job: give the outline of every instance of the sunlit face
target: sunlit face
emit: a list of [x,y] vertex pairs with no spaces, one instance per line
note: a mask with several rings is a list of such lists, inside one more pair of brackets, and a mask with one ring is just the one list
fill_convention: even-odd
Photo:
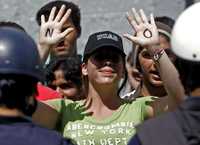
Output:
[[76,42],[78,37],[78,33],[76,28],[72,22],[73,21],[66,21],[62,29],[62,32],[68,28],[70,27],[73,28],[73,31],[66,36],[65,36],[64,40],[59,43],[58,45],[54,46],[54,47],[51,54],[54,56],[71,56],[75,54],[76,52]]
[[120,53],[115,50],[111,49],[101,48],[103,49],[98,50],[93,54],[90,56],[87,62],[83,64],[82,69],[83,75],[88,76],[88,80],[94,84],[108,84],[110,85],[115,84],[115,85],[119,83],[119,80],[123,77],[124,71],[124,62],[122,57]]
[[[146,81],[151,82],[149,83],[155,86],[159,86],[158,87],[163,85],[163,82],[162,82],[159,74],[155,64],[153,60],[151,58],[147,50],[148,49],[143,49],[139,54],[139,61],[142,71],[144,78]],[[160,42],[160,47],[163,48],[171,60],[173,62],[174,62],[176,58],[173,54],[170,49],[171,48],[170,43],[166,37],[167,36],[161,35],[159,36]]]
[[75,83],[70,80],[66,80],[64,76],[64,74],[62,70],[56,70],[54,73],[55,79],[52,81],[51,88],[55,90],[61,94],[61,96],[72,100],[77,100],[80,92],[79,91],[78,87]]

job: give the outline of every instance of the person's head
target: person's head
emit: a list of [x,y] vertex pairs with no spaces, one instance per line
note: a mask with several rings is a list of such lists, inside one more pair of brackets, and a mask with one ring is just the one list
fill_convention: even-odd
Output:
[[47,86],[59,92],[62,96],[63,97],[73,100],[79,100],[81,96],[82,86],[81,67],[81,57],[79,56],[74,56],[70,57],[57,57],[51,60],[46,69],[46,78]]
[[101,31],[103,32],[98,32],[93,34],[89,36],[84,52],[82,68],[82,72],[84,80],[85,90],[87,94],[88,88],[88,84],[97,85],[114,86],[118,88],[119,82],[125,75],[125,77],[124,81],[122,84],[119,90],[119,92],[122,88],[126,80],[125,59],[125,54],[123,48],[122,40],[120,36],[112,32],[108,31]]
[[[163,83],[161,79],[158,71],[156,67],[155,63],[149,53],[147,49],[140,46],[136,46],[135,51],[136,55],[134,56],[136,57],[134,61],[136,61],[136,68],[142,73],[143,77],[143,82],[145,82],[155,87],[163,87]],[[160,46],[160,48],[163,48],[168,55],[172,62],[175,63],[176,59],[175,55],[172,53],[171,48],[170,41],[171,35],[172,25],[167,25],[169,24],[166,22],[170,22],[170,24],[172,24],[173,20],[171,18],[165,17],[156,17],[155,20],[158,30],[159,34]]]
[[38,10],[36,17],[36,22],[37,20],[38,25],[41,25],[41,16],[44,15],[46,21],[48,20],[51,10],[54,7],[56,7],[56,15],[63,4],[65,6],[65,10],[70,9],[72,10],[68,21],[66,21],[62,29],[63,32],[66,28],[72,27],[73,28],[74,28],[72,32],[64,38],[65,39],[58,44],[52,49],[51,54],[52,57],[57,56],[71,56],[76,54],[77,52],[76,44],[77,42],[78,37],[81,35],[81,27],[80,23],[81,19],[80,11],[79,7],[75,4],[71,2],[59,0],[57,1],[52,1],[46,4]]
[[37,50],[37,46],[34,41],[27,33],[16,27],[12,25],[4,23],[4,24],[0,25],[0,107],[11,109],[16,109],[26,115],[32,115],[36,108],[36,102],[34,97],[37,93],[36,88],[37,82],[42,79],[42,67],[39,55]]
[[187,93],[191,93],[193,91],[198,88],[200,88],[200,76],[199,78],[200,70],[200,39],[199,41],[200,28],[199,30],[200,20],[196,18],[199,16],[200,10],[200,3],[196,3],[185,10],[178,18],[175,24],[174,28],[172,32],[172,37],[171,41],[172,47],[172,51],[177,55],[179,62],[179,67],[177,67],[178,70],[182,79],[183,84],[187,92]]

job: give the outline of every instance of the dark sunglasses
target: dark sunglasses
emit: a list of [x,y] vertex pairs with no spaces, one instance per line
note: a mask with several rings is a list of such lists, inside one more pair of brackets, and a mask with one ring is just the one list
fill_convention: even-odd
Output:
[[93,59],[99,62],[106,61],[104,60],[109,60],[113,62],[114,63],[119,63],[122,59],[122,55],[118,52],[111,50],[107,51],[99,51],[95,52],[92,56]]

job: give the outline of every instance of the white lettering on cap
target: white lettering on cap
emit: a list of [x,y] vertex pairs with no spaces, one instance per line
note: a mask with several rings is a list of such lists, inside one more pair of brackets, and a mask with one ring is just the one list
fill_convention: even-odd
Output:
[[97,40],[106,39],[111,39],[115,41],[118,41],[118,37],[116,35],[104,33],[105,34],[101,34],[97,35]]

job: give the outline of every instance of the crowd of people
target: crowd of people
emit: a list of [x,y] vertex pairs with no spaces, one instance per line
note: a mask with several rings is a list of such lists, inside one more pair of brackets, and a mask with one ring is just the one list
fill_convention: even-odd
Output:
[[[195,4],[186,10],[176,22],[171,18],[166,16],[156,17],[152,14],[148,17],[142,9],[138,10],[134,8],[127,12],[125,17],[135,33],[125,33],[121,36],[117,33],[106,30],[95,32],[89,36],[82,55],[77,54],[77,40],[81,34],[81,17],[80,8],[72,2],[59,0],[49,2],[40,8],[36,15],[36,21],[40,27],[38,44],[36,44],[23,27],[14,22],[0,22],[0,140],[0,144],[5,145],[15,144],[20,145],[38,144],[61,145],[153,145],[200,145],[199,131],[198,127],[200,114],[199,109],[199,94],[200,82],[199,71],[200,59],[199,50],[200,44],[195,35],[182,33],[185,23],[191,28],[196,23],[196,19],[200,10],[200,3]],[[132,45],[132,49],[128,55],[124,52],[122,37],[127,39]],[[189,13],[193,19],[188,22],[183,20]],[[129,90],[129,94],[122,94],[123,89]]]

